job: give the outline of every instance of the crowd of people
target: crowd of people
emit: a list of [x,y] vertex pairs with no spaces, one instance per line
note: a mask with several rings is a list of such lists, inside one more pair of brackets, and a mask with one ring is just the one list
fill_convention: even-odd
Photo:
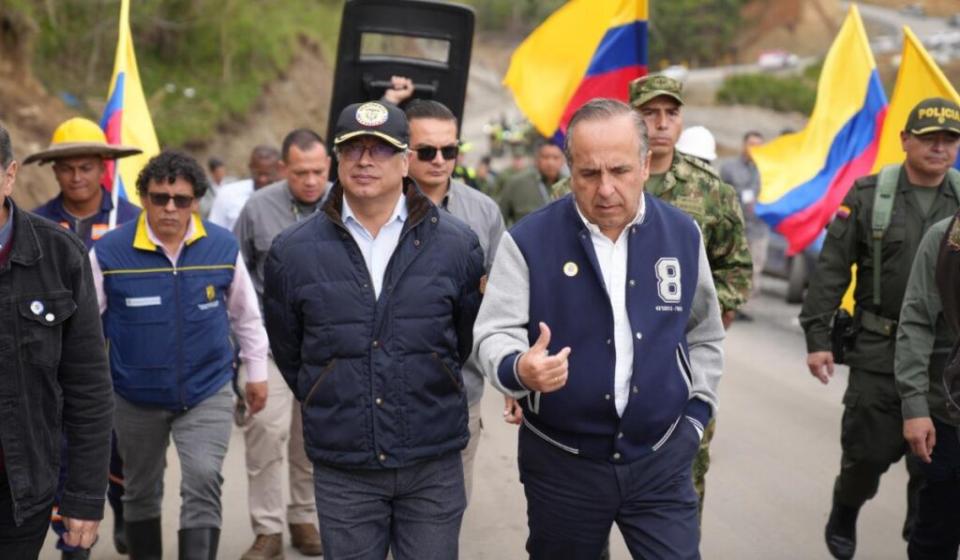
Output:
[[[535,144],[532,168],[517,156],[498,182],[463,171],[458,117],[438,101],[416,99],[409,80],[395,77],[384,99],[354,103],[340,111],[330,144],[309,127],[290,131],[279,147],[259,145],[250,152],[248,179],[230,180],[219,159],[204,168],[187,153],[167,149],[148,161],[134,186],[143,210],[105,189],[109,161],[140,153],[135,147],[109,145],[97,124],[76,117],[56,128],[50,146],[22,163],[50,164],[61,193],[30,213],[11,198],[18,167],[9,133],[0,125],[0,300],[12,320],[0,327],[0,358],[6,365],[0,395],[0,558],[36,559],[52,521],[64,559],[88,558],[108,499],[113,511],[115,548],[135,560],[162,559],[163,477],[171,438],[182,470],[177,556],[183,560],[217,559],[222,519],[223,462],[234,423],[243,431],[252,542],[242,560],[283,559],[285,533],[303,555],[359,560],[456,559],[463,515],[470,502],[482,423],[479,404],[487,381],[504,396],[504,420],[519,426],[518,466],[527,504],[529,558],[594,560],[609,557],[609,533],[616,522],[633,558],[698,558],[710,443],[716,428],[724,336],[759,282],[769,232],[754,212],[761,182],[749,150],[764,138],[749,130],[740,155],[715,170],[716,145],[706,128],[684,129],[682,83],[655,74],[630,83],[629,102],[594,98],[572,114],[562,146],[543,139]],[[960,107],[933,97],[913,110],[902,134],[906,162],[857,181],[833,220],[802,313],[811,373],[826,384],[839,361],[852,367],[843,420],[843,457],[824,539],[835,558],[854,557],[857,513],[890,465],[908,454],[910,506],[903,533],[911,558],[956,558],[960,537],[960,449],[955,411],[960,256],[960,175],[952,170],[960,143]],[[855,323],[838,334],[832,320],[857,264]]]

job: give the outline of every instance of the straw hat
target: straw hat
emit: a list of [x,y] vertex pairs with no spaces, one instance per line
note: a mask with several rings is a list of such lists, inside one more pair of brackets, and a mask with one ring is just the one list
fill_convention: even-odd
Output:
[[28,156],[22,163],[27,164],[38,161],[40,165],[60,159],[87,156],[96,156],[106,159],[117,159],[143,153],[140,149],[128,146],[108,144],[104,132],[97,124],[89,120],[81,118],[71,118],[60,125],[54,132],[50,146],[46,149]]

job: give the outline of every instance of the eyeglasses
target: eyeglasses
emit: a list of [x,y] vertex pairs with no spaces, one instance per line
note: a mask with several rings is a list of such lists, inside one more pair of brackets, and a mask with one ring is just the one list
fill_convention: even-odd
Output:
[[415,149],[418,159],[426,162],[433,161],[439,151],[444,160],[453,160],[459,155],[459,145],[456,144],[442,147],[427,146],[421,147]]
[[147,193],[151,204],[160,207],[166,207],[172,199],[176,208],[181,209],[189,209],[196,197],[185,195],[172,195],[165,193],[157,193],[151,192]]
[[353,142],[339,145],[336,150],[337,155],[342,159],[353,162],[359,161],[362,157],[366,150],[374,161],[385,161],[397,154],[399,150],[389,144],[378,142],[368,145],[358,142]]

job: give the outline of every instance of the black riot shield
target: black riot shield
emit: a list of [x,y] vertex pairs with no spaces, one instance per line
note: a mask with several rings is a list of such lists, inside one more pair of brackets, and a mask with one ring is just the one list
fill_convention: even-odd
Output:
[[449,107],[462,123],[471,53],[475,18],[473,10],[467,6],[427,0],[348,0],[344,6],[338,48],[327,134],[328,142],[332,142],[337,118],[342,109],[352,103],[380,99],[390,84],[391,75],[410,77],[415,85],[414,97],[437,100]]

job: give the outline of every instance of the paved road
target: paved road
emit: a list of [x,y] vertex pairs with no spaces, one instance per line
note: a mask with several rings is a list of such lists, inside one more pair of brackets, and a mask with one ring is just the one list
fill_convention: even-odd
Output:
[[[839,425],[845,370],[826,388],[805,373],[803,341],[795,319],[798,307],[786,305],[775,291],[750,304],[755,321],[736,323],[727,340],[727,371],[721,386],[721,413],[713,451],[713,465],[709,475],[702,550],[705,559],[748,559],[809,560],[829,557],[821,541],[832,484],[839,460]],[[522,558],[525,535],[525,503],[517,475],[515,429],[500,422],[500,397],[489,391],[483,403],[487,426],[479,451],[474,500],[465,517],[461,542],[461,558],[468,560],[506,560]],[[860,517],[861,557],[876,560],[905,558],[905,546],[898,536],[904,513],[905,471],[899,463],[884,477],[878,497],[867,504]],[[246,481],[243,464],[243,439],[235,431],[226,460],[224,498],[225,519],[220,558],[237,559],[253,539],[246,513]],[[178,462],[170,449],[164,508],[164,528],[167,558],[176,558]],[[102,533],[105,542],[96,548],[92,557],[102,559],[123,558],[112,551],[108,526]],[[630,557],[616,532],[613,543],[613,558],[625,559]],[[57,559],[50,538],[41,559]],[[287,558],[301,558],[289,548]],[[778,282],[771,282],[773,288],[783,290]]]

